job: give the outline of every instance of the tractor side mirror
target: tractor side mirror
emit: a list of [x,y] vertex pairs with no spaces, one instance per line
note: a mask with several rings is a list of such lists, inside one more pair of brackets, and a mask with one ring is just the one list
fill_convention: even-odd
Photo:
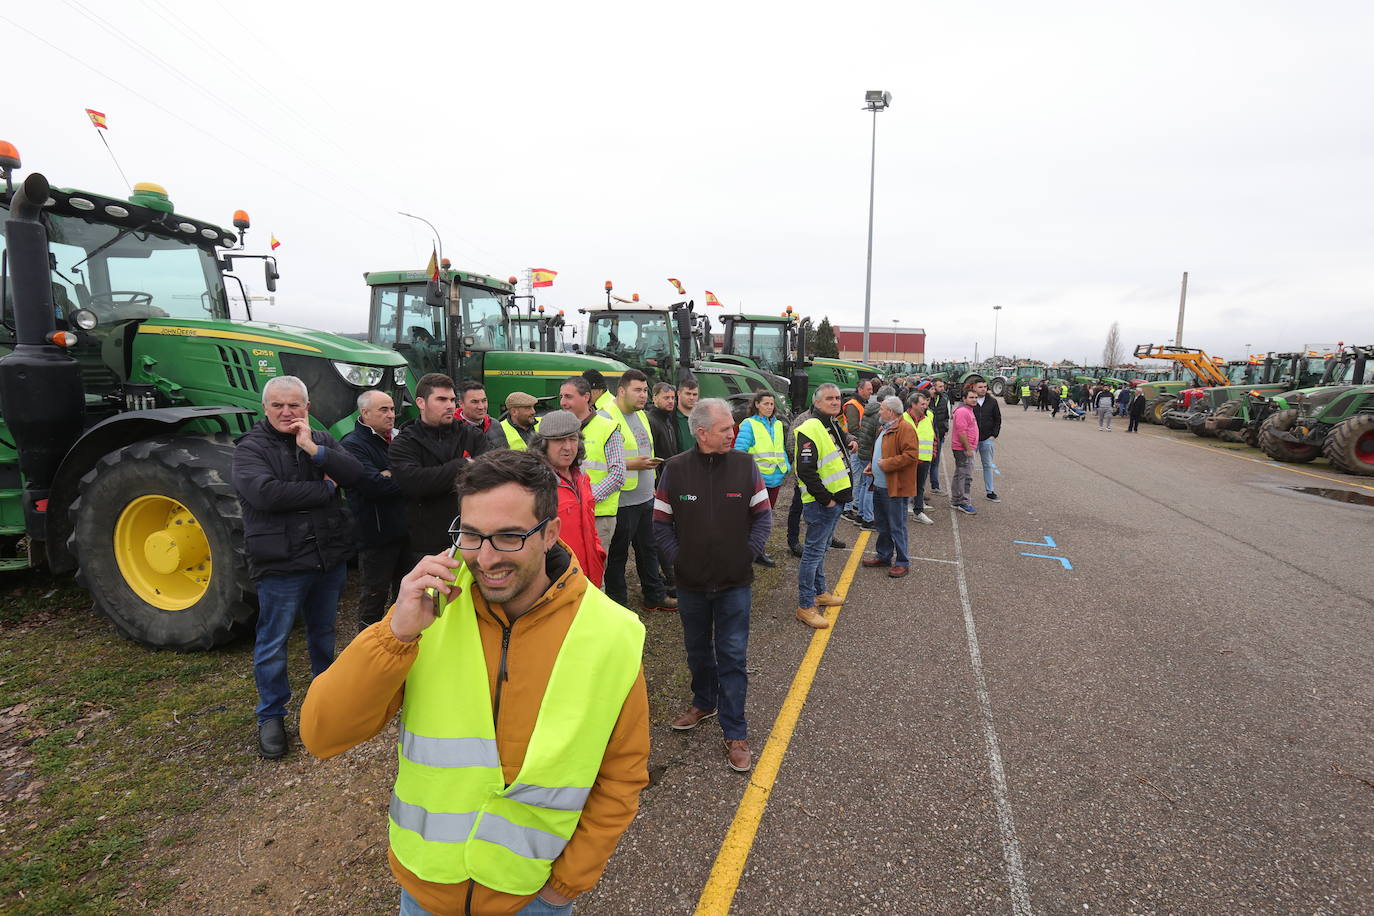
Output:
[[426,286],[424,299],[426,306],[435,307],[441,307],[445,305],[445,298],[441,280],[430,279]]
[[265,276],[266,286],[270,293],[276,291],[276,282],[280,277],[275,260],[275,258],[264,258]]

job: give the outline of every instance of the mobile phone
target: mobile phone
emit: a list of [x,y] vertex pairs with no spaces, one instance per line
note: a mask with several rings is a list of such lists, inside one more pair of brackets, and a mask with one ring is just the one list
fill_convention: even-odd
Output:
[[[434,587],[430,587],[425,590],[426,594],[434,601],[434,614],[436,619],[442,616],[443,610],[443,604],[442,599],[445,597]],[[451,558],[456,557],[457,545],[455,544],[444,554]],[[456,577],[452,581],[456,581]]]

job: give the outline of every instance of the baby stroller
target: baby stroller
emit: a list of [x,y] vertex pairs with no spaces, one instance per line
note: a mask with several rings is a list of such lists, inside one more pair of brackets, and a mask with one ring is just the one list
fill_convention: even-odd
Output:
[[1084,421],[1087,411],[1071,398],[1065,398],[1063,402],[1064,415],[1064,419],[1069,420],[1075,420]]

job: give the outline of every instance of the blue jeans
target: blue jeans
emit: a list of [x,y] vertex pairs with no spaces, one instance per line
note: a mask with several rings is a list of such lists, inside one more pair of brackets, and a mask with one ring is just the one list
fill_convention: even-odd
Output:
[[[536,895],[526,906],[517,912],[516,916],[553,916],[557,914],[564,916],[573,912],[573,902],[560,906],[555,906],[544,901]],[[426,910],[403,888],[401,894],[399,916],[435,916],[431,912]]]
[[609,545],[604,578],[606,595],[619,604],[628,607],[626,569],[630,548],[634,548],[635,560],[644,604],[650,607],[660,605],[665,597],[665,588],[659,567],[657,547],[653,540],[652,527],[653,500],[630,506],[621,505],[618,510],[615,532]]
[[316,676],[325,671],[334,659],[336,614],[347,571],[345,562],[329,570],[263,576],[257,583],[259,609],[253,658],[254,674],[260,700],[256,711],[259,725],[271,718],[284,718],[291,695],[287,669],[287,642],[298,613],[304,617],[312,672]]
[[712,592],[679,589],[678,608],[683,627],[687,662],[691,673],[692,705],[701,710],[718,709],[720,725],[726,740],[748,739],[745,710],[747,688],[747,648],[750,620],[751,586],[745,585]]
[[877,559],[885,561],[890,561],[899,566],[909,566],[909,560],[907,552],[908,534],[906,515],[909,497],[890,497],[886,488],[876,487],[874,493],[875,519],[877,523],[878,536],[875,548]]
[[872,477],[863,475],[863,468],[871,462],[853,456],[854,468],[853,476],[855,497],[851,505],[856,506],[855,510],[860,517],[866,521],[874,521],[874,510],[873,495],[869,487]]
[[939,481],[939,472],[942,447],[944,440],[944,436],[937,436],[933,444],[932,457],[930,464],[929,478],[931,490],[937,492],[940,490]]
[[977,448],[986,492],[996,492],[993,480],[993,470],[996,466],[994,460],[995,439],[980,439]]
[[806,536],[798,574],[799,594],[799,608],[814,608],[816,595],[827,591],[825,581],[824,560],[842,511],[840,503],[824,508],[818,501],[804,504],[803,513],[806,524]]

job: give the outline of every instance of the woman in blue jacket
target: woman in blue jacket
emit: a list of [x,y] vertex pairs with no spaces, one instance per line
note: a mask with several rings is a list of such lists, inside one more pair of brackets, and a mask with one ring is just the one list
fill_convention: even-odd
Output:
[[[770,508],[775,507],[781,483],[790,469],[786,440],[787,428],[776,416],[776,401],[772,392],[760,391],[754,395],[751,414],[740,425],[733,448],[751,455],[763,479],[770,502]],[[766,567],[773,567],[777,564],[768,555],[762,555],[755,561]]]

